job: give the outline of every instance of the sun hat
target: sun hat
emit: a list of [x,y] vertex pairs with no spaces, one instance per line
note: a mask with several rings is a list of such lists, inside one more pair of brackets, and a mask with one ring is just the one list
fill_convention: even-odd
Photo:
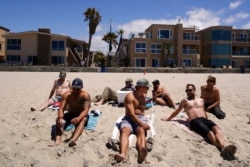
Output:
[[59,75],[59,78],[65,78],[66,76],[66,72],[65,71],[61,71]]
[[149,83],[147,79],[143,78],[139,79],[136,83],[136,86],[145,87],[149,87],[152,85],[149,85]]
[[72,86],[70,87],[75,88],[82,88],[83,87],[83,83],[81,79],[79,78],[75,78],[72,83]]

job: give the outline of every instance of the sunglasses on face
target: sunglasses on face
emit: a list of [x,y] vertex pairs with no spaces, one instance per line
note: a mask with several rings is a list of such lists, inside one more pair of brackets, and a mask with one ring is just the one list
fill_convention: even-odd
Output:
[[192,89],[186,89],[185,92],[192,92]]
[[78,88],[73,88],[73,91],[80,91],[82,89]]

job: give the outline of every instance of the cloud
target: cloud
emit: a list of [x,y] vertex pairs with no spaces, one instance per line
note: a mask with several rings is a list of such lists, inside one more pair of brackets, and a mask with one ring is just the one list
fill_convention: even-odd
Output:
[[242,26],[243,29],[250,29],[250,20],[248,23]]
[[231,2],[229,5],[229,9],[234,9],[241,5],[242,3],[242,1],[240,0],[236,0],[235,2]]
[[239,13],[235,14],[237,15],[231,16],[230,16],[223,21],[227,24],[231,24],[237,21],[248,18],[250,15],[247,13],[241,12]]

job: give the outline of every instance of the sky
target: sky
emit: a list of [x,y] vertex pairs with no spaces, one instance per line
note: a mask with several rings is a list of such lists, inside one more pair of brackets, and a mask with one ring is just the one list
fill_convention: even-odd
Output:
[[53,34],[58,34],[70,36],[72,38],[88,42],[89,33],[88,30],[88,22],[84,21],[84,17],[83,13],[89,8],[94,8],[99,12],[102,17],[101,21],[98,26],[96,32],[93,36],[91,47],[91,51],[97,51],[108,52],[108,44],[101,40],[103,36],[110,31],[110,24],[112,32],[118,32],[121,28],[124,32],[123,38],[128,38],[133,33],[143,32],[152,24],[177,24],[179,19],[183,26],[184,27],[196,27],[198,31],[211,26],[224,25],[239,29],[250,29],[250,12],[249,8],[250,4],[250,0],[128,0],[124,1],[120,0],[39,0],[12,0],[10,1],[4,0],[1,2],[0,19],[0,26],[4,27],[9,29],[11,33],[15,33],[34,30],[36,31],[40,28],[49,28]]

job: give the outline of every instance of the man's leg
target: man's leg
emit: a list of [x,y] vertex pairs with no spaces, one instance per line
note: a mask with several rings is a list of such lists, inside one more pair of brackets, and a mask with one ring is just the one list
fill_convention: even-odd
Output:
[[33,107],[31,107],[31,111],[42,111],[48,107],[50,105],[54,103],[55,102],[51,99],[49,99],[45,101],[38,109]]
[[69,146],[72,147],[76,145],[76,142],[79,137],[82,133],[84,128],[84,126],[87,120],[86,116],[85,118],[82,119],[80,123],[76,126],[76,128],[73,133],[73,135],[69,142]]
[[137,133],[137,141],[136,146],[138,150],[138,163],[142,163],[145,159],[147,155],[146,142],[145,130],[143,128],[139,127],[138,126]]
[[207,136],[212,143],[214,145],[220,149],[221,150],[224,146],[224,138],[220,129],[218,126],[214,126],[212,129],[212,131],[209,131],[208,135]]
[[215,115],[218,119],[224,119],[226,115],[225,112],[222,111],[220,107],[221,106],[216,106],[211,109],[210,110],[211,113]]
[[63,132],[63,126],[65,125],[60,126],[57,122],[57,118],[56,121],[56,132],[55,143],[48,146],[53,147],[60,145],[61,143],[61,139]]
[[131,132],[131,130],[129,128],[125,127],[123,127],[120,131],[120,154],[115,154],[114,159],[115,157],[115,159],[118,163],[125,159],[128,146],[129,146],[129,136]]

